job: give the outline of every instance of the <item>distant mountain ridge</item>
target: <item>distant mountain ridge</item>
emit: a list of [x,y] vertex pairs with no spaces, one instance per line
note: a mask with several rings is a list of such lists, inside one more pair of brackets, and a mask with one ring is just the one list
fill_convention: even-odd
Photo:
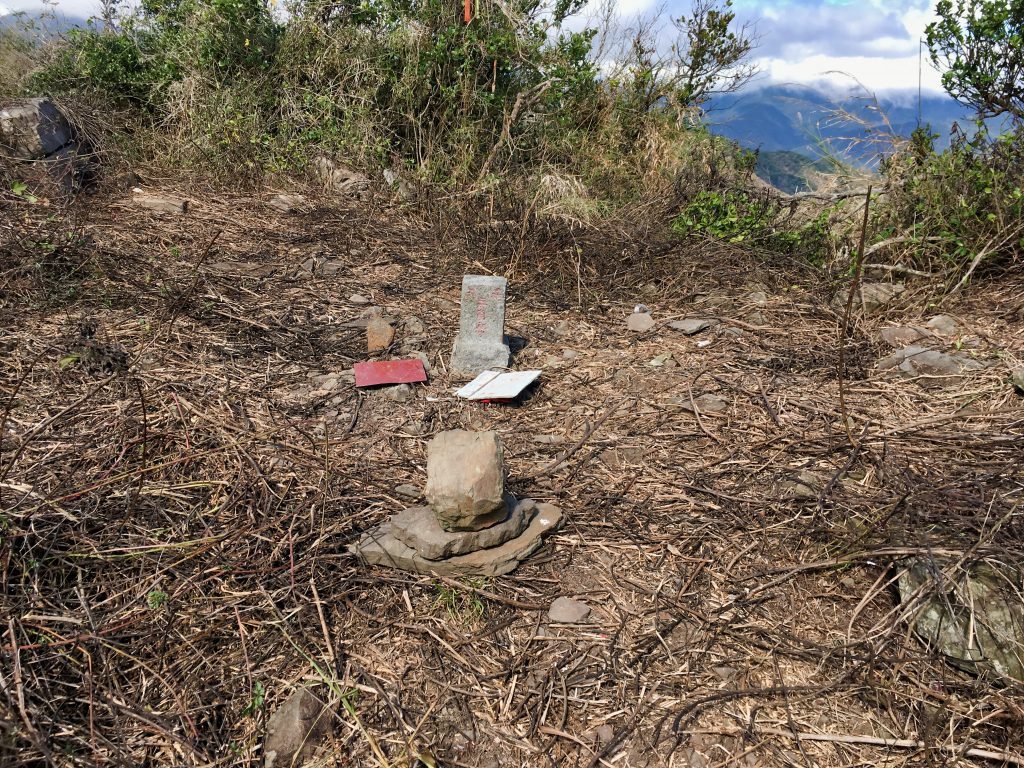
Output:
[[[882,135],[889,133],[908,138],[919,124],[919,109],[916,92],[879,96],[875,102],[858,95],[840,95],[804,85],[767,85],[747,88],[739,93],[714,97],[708,105],[706,121],[713,132],[734,140],[742,146],[767,152],[795,152],[815,159],[822,157],[825,148],[851,164],[868,168],[875,167],[881,154],[892,147],[884,141],[872,141],[870,128]],[[969,132],[972,122],[970,111],[946,95],[923,94],[920,105],[920,124],[930,125],[933,133],[938,134],[937,147],[947,146],[954,121]],[[855,116],[856,120],[844,118],[843,114]]]

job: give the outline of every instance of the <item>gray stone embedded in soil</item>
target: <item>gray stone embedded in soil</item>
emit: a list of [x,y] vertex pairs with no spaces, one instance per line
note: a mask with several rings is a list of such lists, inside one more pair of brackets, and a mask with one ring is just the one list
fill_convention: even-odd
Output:
[[894,370],[904,377],[909,378],[915,377],[936,378],[956,376],[966,372],[976,371],[985,368],[985,364],[965,355],[943,353],[920,346],[911,345],[878,361],[879,370]]
[[634,312],[626,319],[626,326],[628,330],[635,332],[644,332],[649,331],[654,328],[656,324],[651,315],[646,312]]
[[[863,282],[854,302],[854,309],[862,308],[869,313],[880,310],[888,304],[897,296],[905,291],[905,285],[901,283],[867,282]],[[843,304],[845,307],[845,296],[843,296]]]
[[880,331],[880,336],[883,342],[894,348],[901,348],[919,341],[929,335],[925,329],[914,326],[909,326],[905,327],[891,327],[885,328]]
[[536,503],[529,499],[518,502],[511,500],[502,520],[489,527],[478,531],[454,532],[443,530],[430,507],[417,507],[404,510],[391,518],[391,532],[399,541],[415,550],[418,555],[430,560],[440,560],[498,546],[520,535],[525,529],[536,509]]
[[1011,381],[1018,392],[1024,393],[1024,368],[1021,368],[1014,371],[1011,375]]
[[548,618],[552,623],[571,624],[580,623],[586,620],[591,612],[591,608],[584,603],[568,597],[562,596],[553,601],[548,612]]
[[267,206],[284,213],[290,213],[303,209],[307,204],[307,199],[303,196],[299,194],[292,194],[284,193],[275,195],[267,201]]
[[160,213],[181,215],[186,213],[189,207],[189,200],[177,197],[152,194],[139,190],[133,190],[133,202],[141,207]]
[[304,686],[296,690],[277,710],[270,718],[267,725],[267,734],[264,746],[264,768],[286,768],[290,766],[298,766],[311,757],[319,743],[330,731],[332,714],[318,696]]
[[454,344],[450,367],[453,372],[459,375],[473,377],[488,369],[508,367],[510,358],[510,349],[505,339],[504,330],[507,280],[501,277],[473,275],[467,275],[463,277],[460,310],[460,328]]
[[503,513],[505,501],[505,483],[504,450],[500,436],[494,431],[476,432],[452,430],[439,433],[429,442],[427,450],[427,474],[426,495],[428,502],[444,529],[452,531],[478,530],[502,519],[494,516],[496,511]]
[[414,394],[413,389],[408,383],[403,383],[384,388],[384,396],[393,401],[402,403],[407,402],[412,399]]
[[395,487],[394,491],[397,495],[412,499],[420,498],[421,494],[420,490],[415,485],[409,484],[402,484]]
[[525,532],[499,546],[443,560],[432,561],[422,557],[395,537],[388,522],[370,531],[357,543],[350,546],[349,551],[369,564],[381,565],[409,572],[450,576],[498,576],[508,574],[541,546],[544,536],[560,526],[562,518],[562,512],[552,505],[540,503]]
[[73,131],[65,116],[49,98],[33,98],[14,104],[0,111],[0,143],[18,160],[35,160],[52,155],[73,141]]
[[[857,312],[862,310],[868,313],[873,313],[882,309],[906,289],[904,283],[897,283],[863,281],[860,285],[852,305],[852,311]],[[831,305],[838,312],[844,312],[847,304],[849,292],[848,288],[845,288],[833,297]]]
[[926,323],[926,327],[938,335],[950,337],[957,335],[959,331],[959,326],[955,319],[949,315],[941,314],[933,317]]
[[718,413],[725,410],[729,404],[725,399],[713,394],[703,394],[692,399],[692,403],[689,396],[674,398],[670,401],[686,410],[693,411],[695,405],[697,410],[700,414],[711,413]]
[[686,335],[695,335],[712,327],[717,324],[717,320],[711,318],[695,317],[672,321],[667,324],[669,328],[680,331]]
[[[911,559],[897,579],[902,602],[916,606],[911,621],[915,633],[960,668],[973,673],[993,672],[1002,677],[1024,682],[1024,602],[1021,597],[1022,584],[1021,573],[1001,565],[980,564],[965,570],[951,564],[923,559]],[[952,577],[946,574],[954,568]]]

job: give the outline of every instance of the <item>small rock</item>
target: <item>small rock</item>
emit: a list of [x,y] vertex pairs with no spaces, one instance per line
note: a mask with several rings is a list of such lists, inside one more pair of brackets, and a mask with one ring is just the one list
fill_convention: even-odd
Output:
[[425,352],[414,350],[409,352],[409,357],[420,360],[423,364],[424,371],[429,372],[431,368],[429,356]]
[[410,384],[406,383],[402,383],[384,388],[385,396],[389,399],[396,402],[408,402],[413,396],[413,390]]
[[419,317],[413,316],[408,316],[403,323],[405,332],[411,336],[417,336],[423,334],[425,331],[425,326],[423,322]]
[[648,362],[648,365],[652,367],[675,367],[675,362],[670,353],[664,353],[657,356]]
[[565,442],[565,438],[562,436],[554,434],[538,434],[533,437],[534,442],[542,444],[561,444]]
[[394,340],[395,334],[395,329],[388,323],[379,317],[371,319],[366,328],[367,342],[367,351],[370,353],[378,352],[388,348]]
[[267,206],[284,213],[292,213],[303,208],[307,205],[307,200],[304,196],[297,194],[277,194],[267,201]]
[[1011,378],[1012,383],[1018,392],[1024,394],[1024,368],[1019,368],[1012,373]]
[[[876,312],[888,304],[897,296],[905,291],[905,285],[901,283],[863,282],[860,287],[859,296],[855,297],[854,309],[862,308],[869,313]],[[845,309],[846,297],[842,296],[842,304]]]
[[694,398],[691,404],[690,397],[683,397],[675,398],[671,401],[687,410],[693,411],[694,405],[701,414],[710,413],[717,413],[725,410],[729,405],[728,401],[714,394],[704,394]]
[[[439,433],[428,443],[426,497],[442,526],[448,531],[477,530],[504,518],[505,493],[505,473],[503,444],[496,431],[470,432],[462,430],[452,430]],[[498,519],[493,518],[496,511],[500,513]]]
[[306,687],[299,687],[278,709],[270,718],[267,725],[267,734],[264,746],[264,768],[283,768],[300,765],[312,756],[321,740],[328,734],[331,724],[331,713],[320,699]]
[[133,192],[133,202],[137,205],[159,213],[177,214],[181,215],[187,212],[189,205],[189,200],[181,198],[166,196],[162,196],[148,193],[136,188]]
[[931,318],[926,324],[927,328],[939,335],[950,337],[957,335],[959,331],[959,327],[955,319],[948,315],[942,314]]
[[746,300],[756,306],[761,307],[767,306],[768,302],[768,295],[763,291],[755,291],[747,294]]
[[551,605],[548,612],[548,618],[552,623],[567,624],[574,624],[584,622],[591,613],[591,608],[585,603],[563,596],[556,599]]
[[367,305],[371,303],[371,299],[367,297],[360,294],[353,294],[349,296],[348,301],[353,304],[360,305]]
[[416,486],[409,484],[402,484],[395,487],[394,492],[398,495],[412,499],[417,499],[422,495]]
[[781,498],[806,501],[818,499],[820,492],[825,486],[827,479],[818,474],[808,470],[801,470],[792,478],[781,481],[776,488]]
[[563,337],[572,333],[572,327],[568,320],[562,319],[554,324],[551,329],[556,336]]
[[576,350],[566,348],[561,351],[562,359],[568,360],[572,360],[577,359],[579,354]]
[[885,328],[880,331],[880,336],[883,342],[894,348],[901,348],[919,341],[928,335],[927,330],[914,326],[908,327],[893,327]]
[[317,177],[326,188],[344,194],[359,197],[367,191],[369,184],[369,179],[363,174],[353,170],[325,156],[319,156],[313,160],[312,166]]
[[655,327],[655,322],[650,314],[645,312],[635,312],[628,317],[626,323],[628,330],[640,333],[648,331]]
[[716,320],[712,318],[695,317],[672,321],[668,323],[668,327],[680,331],[686,335],[694,335],[710,328],[717,324]]
[[606,723],[598,727],[595,731],[595,740],[598,744],[602,745],[610,743],[614,737],[615,733],[614,727]]

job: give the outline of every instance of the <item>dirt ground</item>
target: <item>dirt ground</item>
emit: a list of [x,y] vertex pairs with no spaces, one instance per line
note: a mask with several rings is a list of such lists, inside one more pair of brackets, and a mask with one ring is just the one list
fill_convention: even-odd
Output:
[[[331,734],[310,764],[325,766],[852,766],[1024,764],[1024,690],[955,670],[911,634],[893,582],[903,557],[1024,563],[1024,403],[1008,380],[1024,360],[1024,279],[983,280],[936,307],[933,283],[918,277],[882,314],[852,317],[841,403],[837,364],[840,315],[829,303],[850,284],[804,266],[708,244],[583,242],[544,257],[508,260],[486,231],[443,227],[381,204],[322,204],[292,215],[222,190],[192,191],[193,207],[184,217],[153,214],[116,195],[79,200],[68,222],[21,201],[0,201],[0,688],[0,765],[228,766],[261,764],[265,720],[301,683],[315,685],[337,708]],[[425,444],[438,430],[497,429],[505,442],[512,492],[559,505],[567,523],[510,577],[445,580],[362,566],[346,550],[360,533],[411,503],[395,487],[425,484]],[[520,340],[513,366],[543,369],[539,387],[517,405],[460,401],[446,367],[457,325],[460,279],[464,272],[508,274],[507,332]],[[956,317],[960,332],[935,343],[990,364],[960,381],[899,380],[874,368],[889,349],[878,337],[883,326],[921,323],[940,311]],[[398,337],[384,358],[426,353],[431,379],[404,401],[353,387],[351,365],[368,357],[359,320],[368,308],[357,294],[394,320]],[[593,608],[585,625],[551,626],[546,608],[564,594]],[[665,323],[691,315],[714,315],[719,325],[687,337]],[[640,335],[626,330],[625,318],[642,301],[659,325]]]

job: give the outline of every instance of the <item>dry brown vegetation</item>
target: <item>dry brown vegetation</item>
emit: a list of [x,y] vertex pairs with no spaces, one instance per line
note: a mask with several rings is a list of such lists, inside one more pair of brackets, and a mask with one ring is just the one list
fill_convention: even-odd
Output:
[[[266,716],[302,681],[322,684],[339,707],[318,765],[572,766],[1009,765],[1022,761],[1022,692],[948,667],[910,634],[894,590],[895,562],[911,554],[1021,562],[1024,412],[1006,378],[1024,356],[1024,283],[1017,277],[969,288],[942,309],[960,318],[967,340],[993,366],[963,382],[934,389],[877,375],[878,326],[923,315],[930,286],[918,282],[885,317],[857,320],[846,348],[848,431],[838,402],[837,316],[828,301],[847,284],[800,265],[708,243],[660,241],[643,232],[462,224],[415,217],[380,203],[317,203],[306,213],[287,217],[230,190],[192,188],[193,210],[184,218],[157,218],[114,193],[83,198],[68,212],[3,198],[0,206],[0,762],[6,765],[257,765]],[[363,567],[345,552],[359,533],[404,505],[394,486],[423,483],[424,444],[435,431],[458,427],[498,430],[506,442],[513,491],[558,504],[568,517],[564,529],[515,574],[488,582],[452,582]],[[461,273],[490,269],[511,277],[508,331],[526,340],[514,364],[544,369],[540,389],[517,406],[470,404],[455,398],[445,368],[457,322]],[[399,321],[399,342],[409,341],[404,320],[421,318],[432,381],[404,404],[355,388],[343,377],[326,390],[315,376],[346,371],[366,354],[351,293],[365,294]],[[622,322],[638,300],[650,305],[659,321],[707,311],[722,318],[717,330],[691,339],[663,326],[637,337]],[[548,627],[545,610],[562,593],[592,605],[591,624]],[[806,469],[820,478],[815,498],[795,499],[787,482]],[[767,292],[763,327],[744,322],[755,290]],[[693,414],[693,401],[706,393],[728,401],[722,413]],[[595,744],[593,731],[609,724],[612,738]],[[669,352],[675,367],[649,365]]]

